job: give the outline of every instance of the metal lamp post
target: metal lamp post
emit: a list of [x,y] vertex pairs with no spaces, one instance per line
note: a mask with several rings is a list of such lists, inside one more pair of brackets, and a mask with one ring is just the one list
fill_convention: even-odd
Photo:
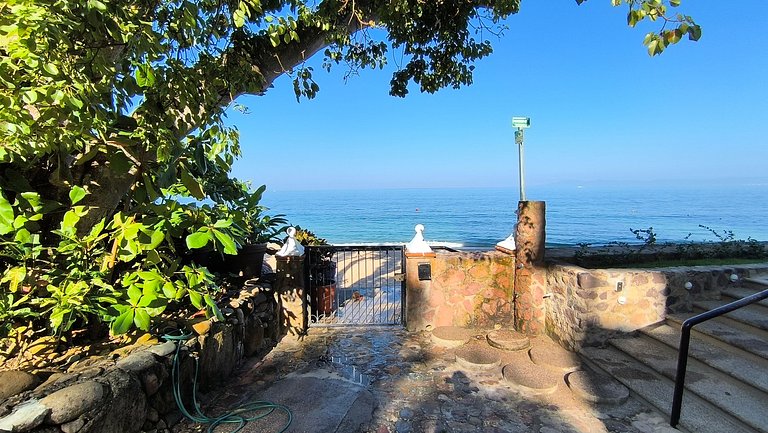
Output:
[[519,171],[520,193],[520,201],[526,201],[524,177],[524,129],[529,128],[531,124],[530,118],[526,117],[512,117],[512,123],[513,127],[517,128],[515,132],[515,141],[519,149]]
[[[526,117],[512,117],[512,123],[513,127],[517,128],[515,132],[515,141],[519,148],[519,169],[520,191],[520,201],[526,201],[524,181],[524,151],[523,146],[524,138],[524,134],[523,130],[530,127],[531,123],[530,118]],[[516,248],[515,237],[516,227],[509,236],[504,240],[496,244],[496,248],[501,251],[512,254]]]

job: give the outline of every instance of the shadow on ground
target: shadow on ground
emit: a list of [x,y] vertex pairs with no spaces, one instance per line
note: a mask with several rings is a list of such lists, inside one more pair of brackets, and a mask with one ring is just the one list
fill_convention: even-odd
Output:
[[[572,432],[673,432],[661,417],[633,398],[621,404],[607,405],[588,403],[575,398],[562,379],[549,395],[527,392],[506,381],[501,374],[502,365],[515,365],[530,361],[528,352],[502,353],[502,361],[495,369],[467,369],[456,361],[454,350],[433,343],[429,333],[409,333],[397,327],[312,329],[303,341],[284,340],[261,361],[246,363],[230,381],[202,398],[204,411],[210,415],[217,415],[249,401],[268,400],[288,406],[294,418],[288,432],[365,432],[388,433],[428,432],[535,432],[539,433]],[[241,432],[278,432],[287,420],[285,415],[276,412],[263,420],[249,423]],[[172,430],[177,433],[204,431],[208,427],[184,421]],[[217,427],[214,432],[232,432],[235,425]],[[553,372],[542,366],[542,374],[566,375],[561,371]]]

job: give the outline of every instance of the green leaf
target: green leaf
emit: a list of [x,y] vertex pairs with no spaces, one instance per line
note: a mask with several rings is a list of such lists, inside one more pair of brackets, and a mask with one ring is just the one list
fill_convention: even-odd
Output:
[[96,10],[102,11],[102,12],[107,10],[107,6],[102,2],[98,0],[88,0],[87,4],[89,8],[98,9]]
[[245,22],[245,15],[242,10],[238,9],[233,14],[233,20],[235,27],[240,28],[244,26]]
[[148,295],[144,295],[140,300],[137,305],[137,307],[149,307],[151,304],[157,300],[157,296]]
[[147,252],[147,255],[146,260],[149,264],[156,265],[161,264],[162,260],[159,254],[156,250],[152,249]]
[[170,299],[174,299],[176,295],[177,291],[176,288],[173,283],[169,282],[167,282],[163,285],[162,289],[163,293],[166,297]]
[[206,304],[209,308],[213,314],[218,320],[223,322],[225,319],[223,315],[215,302],[212,297],[208,294],[207,294],[205,295],[204,296],[204,300]]
[[134,321],[134,310],[129,308],[121,314],[113,321],[111,326],[111,330],[114,335],[118,335],[126,333],[131,327]]
[[688,30],[688,32],[689,40],[694,41],[698,41],[701,37],[702,32],[701,31],[701,27],[698,25],[692,25]]
[[37,100],[38,95],[36,91],[32,90],[28,90],[23,93],[22,97],[23,101],[27,104],[32,104],[36,102]]
[[13,240],[21,244],[31,244],[33,239],[31,233],[25,228],[21,228],[16,231],[16,233]]
[[131,285],[128,289],[127,292],[131,305],[137,305],[142,295],[142,292],[140,288],[135,285]]
[[13,223],[15,218],[13,209],[10,203],[0,194],[0,235],[4,235],[13,231]]
[[202,295],[198,292],[196,291],[190,290],[188,291],[190,299],[190,300],[193,306],[198,309],[202,309],[203,307]]
[[211,239],[211,235],[208,231],[204,232],[198,231],[198,232],[191,234],[186,237],[186,244],[189,249],[201,248],[208,244]]
[[202,200],[206,197],[199,182],[192,176],[189,173],[185,168],[182,168],[181,173],[181,179],[182,183],[187,189],[191,195],[199,200]]
[[226,219],[219,219],[214,223],[213,227],[216,228],[227,228],[232,226],[233,222],[232,220]]
[[150,178],[147,173],[142,173],[143,183],[147,193],[149,200],[154,200],[161,195],[156,191]]
[[61,223],[62,229],[66,231],[74,229],[77,223],[80,219],[80,216],[73,210],[69,210],[71,211],[66,212],[63,219]]
[[20,266],[9,269],[5,271],[2,279],[0,282],[5,282],[9,283],[9,288],[10,292],[16,292],[25,278],[26,276],[26,266]]
[[233,239],[228,235],[224,233],[217,230],[213,230],[213,233],[218,241],[224,246],[223,253],[231,255],[237,255],[237,246]]
[[144,331],[148,331],[150,327],[151,318],[147,312],[143,309],[136,309],[133,322],[138,328]]
[[153,250],[157,248],[161,244],[165,238],[165,234],[160,230],[156,230],[151,232],[150,239],[150,244],[146,245],[146,249]]
[[54,330],[58,330],[62,325],[65,314],[69,313],[71,309],[55,309],[53,313],[51,314],[49,318],[51,326]]
[[89,237],[96,237],[100,235],[104,228],[105,224],[105,220],[103,219],[96,224],[91,228],[89,235]]
[[84,198],[87,194],[86,190],[80,186],[74,185],[71,189],[69,193],[69,197],[72,205],[76,204]]
[[136,71],[136,82],[140,88],[147,88],[153,86],[155,83],[155,76],[152,67],[148,64],[139,65]]
[[46,63],[43,67],[46,72],[51,76],[55,76],[59,74],[59,70],[57,66],[55,64],[51,63]]

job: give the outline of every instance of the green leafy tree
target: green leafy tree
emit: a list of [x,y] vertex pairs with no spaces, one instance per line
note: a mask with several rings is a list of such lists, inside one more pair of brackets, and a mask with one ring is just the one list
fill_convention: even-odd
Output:
[[[383,66],[391,49],[401,49],[407,58],[391,78],[391,94],[405,97],[411,82],[425,93],[472,83],[473,62],[493,52],[489,36],[503,32],[502,20],[519,11],[520,0],[465,1],[461,2],[411,0],[306,1],[264,0],[77,1],[71,0],[38,1],[13,0],[0,3],[0,160],[4,172],[3,189],[17,191],[16,179],[23,178],[45,198],[64,204],[71,187],[78,184],[91,193],[82,201],[89,213],[80,219],[81,234],[120,207],[126,212],[162,195],[163,189],[179,183],[186,194],[202,199],[233,188],[227,175],[233,161],[240,153],[237,132],[223,123],[224,110],[240,95],[265,93],[277,77],[291,74],[297,96],[313,97],[319,89],[305,60],[322,51],[327,67],[342,63],[354,69]],[[640,20],[661,20],[663,29],[645,37],[649,51],[655,55],[684,36],[697,40],[701,31],[690,17],[668,13],[680,0],[611,0],[613,4],[629,6],[628,23],[633,26]],[[386,40],[374,37],[372,29],[386,29]]]
[[[0,272],[0,317],[30,317],[42,312],[55,330],[69,329],[77,320],[95,316],[111,321],[113,332],[123,332],[134,325],[142,329],[171,302],[187,296],[198,308],[213,304],[207,291],[209,275],[179,264],[176,239],[185,236],[189,248],[212,243],[216,249],[231,254],[245,235],[258,239],[252,228],[262,224],[279,233],[261,213],[238,209],[239,203],[256,193],[229,175],[233,161],[241,154],[236,130],[225,125],[225,111],[241,94],[263,95],[282,74],[291,76],[296,97],[313,98],[320,89],[306,60],[315,55],[324,56],[323,67],[382,68],[393,49],[405,57],[392,76],[390,94],[403,97],[414,87],[430,93],[446,87],[456,88],[473,83],[473,62],[492,53],[491,36],[503,34],[505,19],[519,10],[520,0],[453,1],[433,0],[289,0],[7,0],[0,3]],[[627,5],[629,26],[643,20],[659,21],[662,29],[645,37],[652,56],[685,37],[697,40],[701,31],[689,16],[670,14],[680,0],[611,0],[615,6]],[[174,198],[211,199],[212,205],[183,204]],[[239,227],[231,209],[250,226]]]

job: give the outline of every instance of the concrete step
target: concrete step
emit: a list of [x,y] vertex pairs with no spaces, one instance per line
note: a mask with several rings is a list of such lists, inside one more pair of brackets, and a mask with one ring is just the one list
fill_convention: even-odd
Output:
[[[729,303],[730,302],[741,299],[759,292],[762,290],[757,290],[741,287],[728,287],[728,288],[721,290],[722,300]],[[764,299],[752,305],[759,307],[766,308],[765,313],[768,314],[768,299]],[[765,289],[768,289],[766,286]]]
[[768,288],[768,275],[759,275],[748,278],[745,278],[741,281],[741,285],[746,288],[756,290],[763,290]]
[[[713,320],[719,320],[724,322],[729,321],[737,322],[748,327],[753,327],[766,332],[765,336],[768,336],[768,315],[763,307],[750,305],[728,313]],[[728,303],[727,301],[696,301],[693,303],[694,311],[698,313],[712,310]]]
[[[609,374],[629,388],[634,395],[668,416],[670,415],[674,385],[672,381],[664,377],[636,360],[613,347],[604,348],[586,347],[581,350],[586,362],[594,368]],[[752,429],[744,425],[736,419],[715,408],[708,402],[702,399],[692,392],[684,392],[683,397],[680,425],[688,431],[699,433],[755,433]]]
[[[731,346],[752,354],[758,358],[768,359],[768,339],[760,332],[755,333],[756,329],[749,330],[736,326],[731,322],[727,323],[717,320],[712,320],[695,325],[691,335],[704,340],[712,344],[720,345],[724,347]],[[696,315],[693,313],[667,315],[667,323],[679,330],[685,320]]]
[[[761,433],[768,433],[768,412],[764,411],[768,396],[764,392],[730,377],[728,373],[719,371],[694,359],[689,359],[686,371],[685,385],[686,393],[691,392],[753,429]],[[655,340],[641,335],[637,337],[612,339],[608,342],[614,347],[661,375],[673,382],[676,374],[678,352],[671,348]],[[763,373],[755,371],[756,375]]]
[[[731,376],[768,394],[768,375],[764,373],[768,368],[768,360],[738,349],[720,344],[714,344],[692,334],[689,349],[689,356],[694,359],[715,369],[726,372]],[[673,327],[666,324],[653,327],[645,328],[639,331],[647,337],[662,343],[677,352],[680,342],[680,326]]]

